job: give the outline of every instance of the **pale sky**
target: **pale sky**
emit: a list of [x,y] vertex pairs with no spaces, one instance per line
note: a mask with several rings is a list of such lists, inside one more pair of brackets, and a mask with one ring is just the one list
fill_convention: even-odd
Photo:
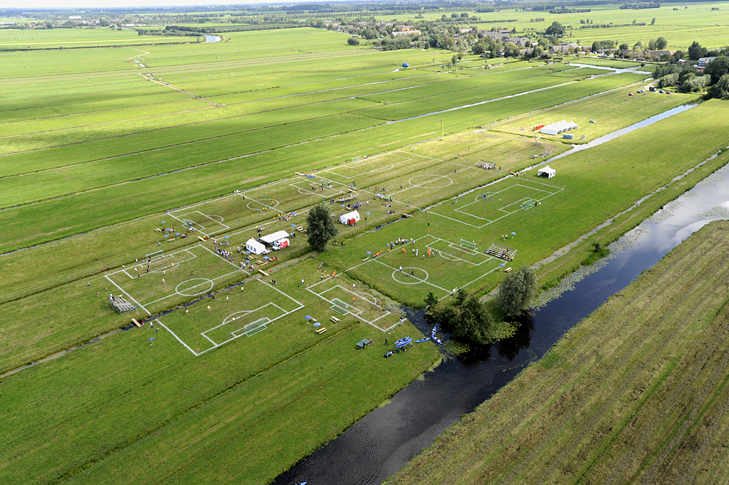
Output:
[[24,0],[21,8],[43,8],[47,9],[80,8],[101,8],[124,7],[141,7],[174,6],[205,5],[230,5],[256,3],[301,3],[299,2],[283,2],[280,0],[257,0],[253,1],[239,0],[160,0]]

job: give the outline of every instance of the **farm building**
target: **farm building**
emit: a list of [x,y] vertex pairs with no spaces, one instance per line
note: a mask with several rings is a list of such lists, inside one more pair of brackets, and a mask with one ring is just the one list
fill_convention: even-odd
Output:
[[543,134],[552,135],[556,135],[572,130],[577,129],[578,125],[572,121],[568,122],[562,119],[562,121],[546,125],[539,131]]

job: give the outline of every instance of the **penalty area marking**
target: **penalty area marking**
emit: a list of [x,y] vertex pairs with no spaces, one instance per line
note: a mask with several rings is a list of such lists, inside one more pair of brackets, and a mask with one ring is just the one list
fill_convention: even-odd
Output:
[[[262,199],[251,199],[247,204],[247,208],[251,210],[259,210],[261,207],[251,207],[251,204],[254,203],[265,207],[271,209],[279,206],[279,201],[275,199],[269,199],[266,198]],[[266,202],[270,202],[270,206],[268,203]]]
[[[404,284],[415,284],[422,283],[427,281],[429,277],[429,273],[421,268],[413,267],[404,267],[401,271],[397,269],[393,271],[392,276],[393,280],[399,283]],[[419,275],[413,275],[407,274],[407,270],[411,270],[414,274],[417,269]],[[426,275],[422,278],[420,278],[420,271]],[[402,275],[402,279],[395,276],[398,274]],[[416,281],[412,281],[413,278]]]
[[414,187],[430,189],[444,188],[453,184],[453,180],[448,176],[432,174],[425,174],[423,175],[417,175],[411,178],[407,181]]
[[243,316],[248,314],[252,312],[250,311],[239,311],[231,314],[224,318],[222,325],[224,325],[234,321],[239,316]]
[[[198,296],[203,294],[209,291],[214,287],[214,283],[212,280],[205,278],[193,278],[182,282],[176,286],[175,291],[178,295],[185,296]],[[190,292],[190,291],[203,286],[207,286],[207,288],[201,291],[197,292]],[[186,287],[182,285],[193,282],[200,282]]]

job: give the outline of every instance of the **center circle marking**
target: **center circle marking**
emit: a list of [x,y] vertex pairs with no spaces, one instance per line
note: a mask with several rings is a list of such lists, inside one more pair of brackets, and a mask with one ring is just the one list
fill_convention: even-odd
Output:
[[[398,270],[393,271],[392,278],[399,283],[404,284],[416,284],[424,282],[428,280],[429,276],[428,272],[420,268],[414,267],[403,267],[402,271]],[[410,274],[411,270],[414,274],[412,275]]]
[[[212,280],[205,278],[193,278],[182,282],[176,286],[175,291],[178,294],[184,296],[198,296],[208,292],[214,287],[214,283]],[[207,286],[207,288],[199,292],[194,292],[194,288],[200,287]],[[193,282],[199,282],[196,284],[191,284],[186,287],[182,286]],[[181,286],[184,289],[180,290]]]
[[423,175],[417,175],[410,178],[408,182],[414,187],[431,189],[444,188],[453,184],[452,180],[449,176],[430,174],[425,174]]

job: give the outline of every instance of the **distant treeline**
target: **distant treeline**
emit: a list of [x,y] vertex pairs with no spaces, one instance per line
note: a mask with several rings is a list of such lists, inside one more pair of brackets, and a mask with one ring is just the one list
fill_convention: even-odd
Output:
[[562,7],[558,8],[554,8],[547,10],[551,14],[561,14],[582,13],[591,12],[591,9],[579,9],[571,8]]
[[657,2],[640,2],[636,3],[626,3],[621,5],[619,9],[641,9],[660,8],[661,4]]
[[622,24],[599,24],[581,25],[579,29],[588,29],[609,28],[619,27],[638,26],[644,26],[646,25],[645,21],[640,23]]
[[184,26],[166,26],[164,31],[155,31],[163,33],[149,35],[197,35],[214,34],[232,32],[278,29],[295,28],[302,27],[301,23],[266,23],[268,24],[250,25],[239,25],[217,26],[198,27]]

